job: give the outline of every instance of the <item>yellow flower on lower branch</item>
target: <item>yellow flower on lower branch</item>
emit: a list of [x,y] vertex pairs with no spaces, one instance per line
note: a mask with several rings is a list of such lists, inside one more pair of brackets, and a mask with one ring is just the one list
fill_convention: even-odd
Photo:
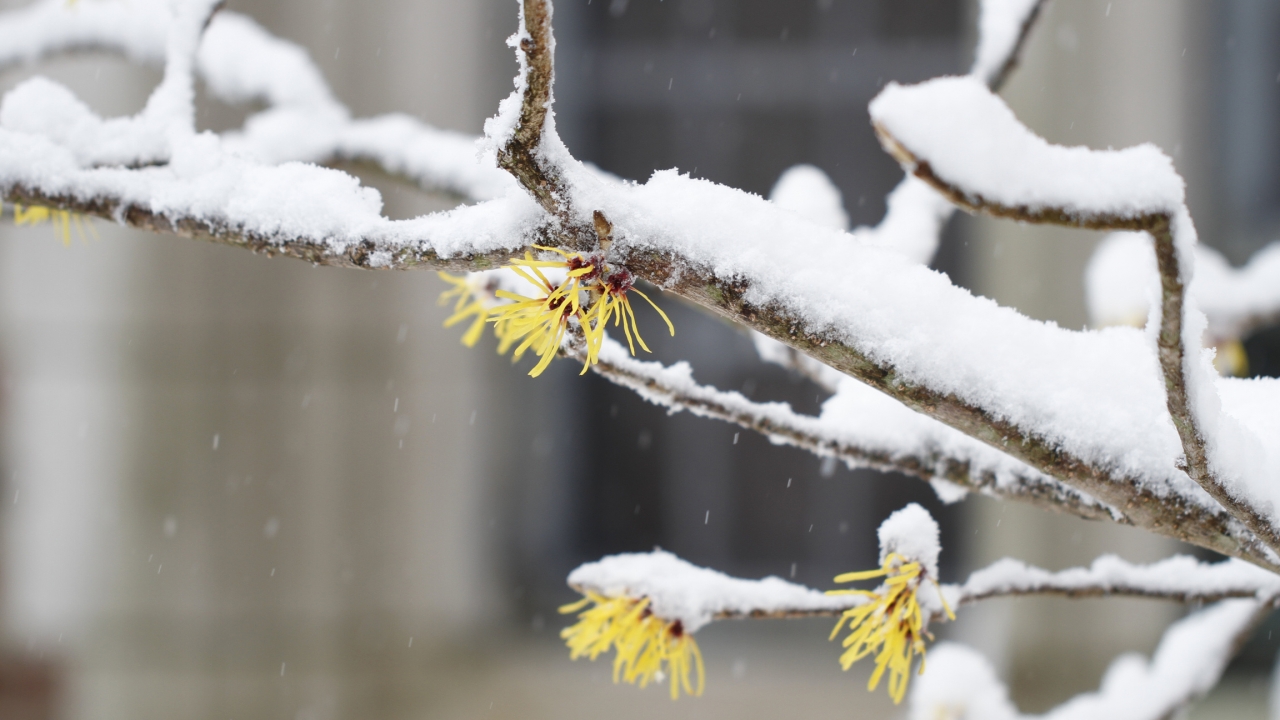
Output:
[[[835,639],[847,622],[849,634],[843,641],[844,652],[839,659],[843,669],[848,670],[858,660],[875,653],[876,668],[869,681],[868,690],[874,691],[887,671],[889,675],[888,690],[895,703],[900,703],[905,695],[915,654],[920,653],[921,659],[919,672],[923,674],[925,665],[925,638],[932,639],[917,594],[925,578],[922,563],[909,561],[899,553],[888,553],[880,569],[839,575],[834,582],[841,583],[884,577],[884,583],[874,591],[856,590],[832,590],[828,594],[861,596],[867,602],[843,612],[829,639]],[[939,590],[938,596],[948,617],[954,620],[954,615]]]
[[[653,681],[660,682],[670,675],[670,693],[673,700],[678,698],[681,689],[688,695],[701,696],[705,683],[705,672],[702,658],[696,643],[680,620],[668,621],[652,614],[649,598],[608,597],[589,591],[581,601],[560,607],[560,613],[578,613],[578,622],[562,631],[561,637],[565,639],[574,660],[585,656],[592,660],[611,650],[616,652],[613,668],[613,682],[625,681],[643,688]],[[696,685],[691,681],[691,675],[696,673]]]

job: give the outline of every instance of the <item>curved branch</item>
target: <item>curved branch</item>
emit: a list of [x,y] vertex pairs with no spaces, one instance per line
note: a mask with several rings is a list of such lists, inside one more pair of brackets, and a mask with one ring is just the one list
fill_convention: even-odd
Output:
[[1147,231],[1154,239],[1162,290],[1158,350],[1159,362],[1164,379],[1167,409],[1183,445],[1186,474],[1274,551],[1280,552],[1280,529],[1258,508],[1230,491],[1210,467],[1204,435],[1189,400],[1187,334],[1184,330],[1185,302],[1184,270],[1174,237],[1175,210],[1165,210],[1127,214],[1094,212],[1051,206],[1007,205],[937,175],[929,161],[904,145],[883,123],[877,121],[874,126],[884,148],[902,165],[959,206],[970,212],[1035,224],[1048,224],[1094,230]]

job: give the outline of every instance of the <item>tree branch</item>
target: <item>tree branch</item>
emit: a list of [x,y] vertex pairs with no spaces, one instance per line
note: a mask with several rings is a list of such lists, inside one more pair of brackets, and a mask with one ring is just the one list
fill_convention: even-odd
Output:
[[[824,419],[799,415],[784,403],[755,403],[736,393],[694,384],[686,367],[667,368],[660,364],[632,359],[617,342],[607,338],[597,363],[590,369],[610,381],[633,390],[650,402],[676,410],[686,410],[697,416],[722,420],[762,434],[774,441],[798,447],[820,456],[837,458],[851,467],[868,467],[887,472],[898,472],[927,481],[942,480],[972,491],[998,498],[1024,502],[1045,510],[1071,514],[1082,518],[1132,524],[1120,512],[1025,465],[1011,463],[995,466],[952,455],[924,441],[916,452],[877,448],[845,433]],[[587,360],[581,342],[568,342],[562,353],[579,362]]]
[[[1262,542],[1228,516],[1200,502],[1084,460],[983,406],[900,373],[891,361],[873,356],[826,329],[814,327],[767,292],[753,295],[754,281],[750,276],[719,274],[703,260],[688,257],[629,228],[616,228],[611,257],[640,277],[776,339],[866,383],[907,405],[1003,452],[1120,511],[1134,525],[1278,570],[1280,565]],[[426,265],[472,270],[487,269],[536,242],[575,250],[598,245],[591,214],[583,211],[553,224],[512,215],[513,200],[505,199],[448,213],[441,222],[503,212],[514,217],[494,222],[489,231],[505,240],[487,244],[501,248],[476,253],[453,241],[440,246],[460,249],[444,255],[434,247],[431,237],[382,239],[378,230],[355,240],[331,244],[311,234],[247,232],[239,215],[172,208],[161,213],[136,190],[129,195],[104,192],[96,174],[80,188],[77,173],[50,181],[48,174],[25,173],[16,165],[2,190],[9,201],[38,204],[109,218],[138,227],[217,241],[272,254],[284,254],[318,264],[384,269],[407,269]],[[544,79],[549,83],[550,27],[536,19],[549,20],[549,4],[542,0],[525,0],[527,15],[535,20],[525,52],[543,53],[528,63],[526,94],[518,98],[521,113],[512,144],[503,140],[529,191],[563,213],[569,212],[564,189],[554,183],[567,176],[545,158],[548,139],[539,135],[548,125]],[[155,178],[153,171],[115,170],[112,178]],[[17,138],[10,139],[11,153],[17,153]],[[455,234],[471,225],[451,225]]]
[[884,148],[901,164],[959,206],[970,212],[1035,224],[1049,224],[1093,230],[1145,231],[1154,237],[1162,290],[1158,351],[1166,392],[1166,405],[1182,444],[1187,474],[1273,551],[1280,552],[1280,532],[1268,517],[1247,501],[1231,493],[1209,466],[1205,441],[1198,419],[1190,406],[1188,397],[1187,338],[1184,331],[1185,287],[1173,230],[1174,217],[1169,210],[1128,215],[1091,213],[1050,206],[1010,206],[989,199],[939,176],[928,161],[919,157],[902,143],[882,123],[875,123],[875,130]]

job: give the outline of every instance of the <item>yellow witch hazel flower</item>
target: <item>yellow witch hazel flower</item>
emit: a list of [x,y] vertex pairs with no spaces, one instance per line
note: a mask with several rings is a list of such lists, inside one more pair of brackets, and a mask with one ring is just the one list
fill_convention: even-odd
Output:
[[438,276],[453,287],[440,295],[439,305],[447,305],[450,301],[454,302],[454,313],[444,322],[444,327],[448,328],[471,318],[471,324],[461,340],[466,347],[474,347],[483,333],[491,306],[482,299],[487,289],[483,274],[478,273],[460,277],[441,271]]
[[583,373],[598,360],[607,324],[621,325],[633,355],[635,342],[649,352],[640,334],[628,297],[630,292],[636,292],[658,311],[674,336],[674,328],[669,318],[647,295],[635,288],[634,276],[624,268],[613,269],[598,255],[589,256],[542,246],[533,246],[539,250],[558,255],[556,259],[536,259],[527,251],[524,258],[510,261],[503,269],[536,289],[533,297],[501,287],[491,288],[488,299],[478,283],[441,272],[440,277],[454,286],[441,296],[441,304],[455,303],[454,314],[445,322],[446,328],[470,319],[471,324],[463,339],[464,345],[473,346],[482,333],[485,321],[492,323],[499,341],[498,352],[504,354],[513,349],[512,360],[518,362],[530,349],[541,358],[529,374],[536,377],[544,371],[558,352],[565,336],[575,322],[582,332],[587,352]]
[[[611,650],[616,651],[613,668],[613,679],[616,684],[621,680],[645,688],[649,683],[670,677],[670,695],[673,700],[678,699],[681,689],[686,695],[701,696],[705,685],[705,671],[701,654],[693,637],[686,632],[681,620],[667,621],[652,613],[649,598],[608,597],[589,590],[583,600],[561,607],[559,611],[566,614],[578,612],[579,621],[561,632],[574,660],[584,656],[592,660]],[[690,679],[696,672],[696,684]]]
[[926,510],[914,503],[891,515],[880,527],[881,567],[875,570],[842,574],[835,578],[835,582],[844,583],[883,577],[885,581],[875,590],[832,590],[827,594],[860,596],[867,601],[844,612],[829,637],[834,640],[847,623],[849,633],[842,642],[845,651],[839,659],[843,669],[848,670],[855,662],[874,653],[876,666],[868,684],[868,691],[874,691],[887,671],[889,676],[888,690],[896,705],[904,698],[915,655],[921,655],[919,673],[925,670],[925,639],[933,639],[926,626],[933,611],[922,610],[919,593],[925,581],[933,583],[934,594],[929,599],[940,604],[947,617],[954,620],[954,616],[937,584],[938,526]]
[[[64,245],[70,245],[73,226],[82,241],[85,237],[85,230],[86,222],[80,214],[39,205],[29,206],[14,204],[14,222],[16,226],[30,225],[37,226],[46,222],[52,222],[55,232],[61,239]],[[93,231],[93,226],[89,225],[90,230]]]

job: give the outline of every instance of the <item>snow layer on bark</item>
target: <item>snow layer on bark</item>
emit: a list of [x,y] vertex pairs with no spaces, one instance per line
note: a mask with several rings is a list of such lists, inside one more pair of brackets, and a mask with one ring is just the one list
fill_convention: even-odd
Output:
[[1182,206],[1184,185],[1167,155],[1150,143],[1118,151],[1096,151],[1085,148],[1052,145],[1022,125],[1007,106],[980,81],[972,77],[948,77],[908,86],[891,83],[868,106],[874,122],[887,130],[922,161],[928,161],[933,172],[971,196],[1010,207],[1063,208],[1072,214],[1135,217],[1155,211],[1175,212]]
[[912,684],[909,717],[913,720],[932,720],[941,716],[955,720],[1019,720],[1036,717],[1052,720],[1158,720],[1206,693],[1216,684],[1232,655],[1237,636],[1248,629],[1261,605],[1255,600],[1228,600],[1191,615],[1171,626],[1149,661],[1137,653],[1119,656],[1110,666],[1097,692],[1082,694],[1041,716],[1021,715],[1008,699],[1008,692],[982,655],[963,646],[943,642],[929,652],[928,670]]
[[672,252],[724,281],[749,281],[745,301],[758,307],[776,307],[800,321],[809,330],[848,344],[895,371],[898,379],[959,397],[1040,436],[1087,461],[1151,483],[1156,492],[1178,491],[1199,497],[1203,494],[1175,465],[1182,447],[1165,409],[1163,386],[1153,348],[1141,331],[1126,328],[1080,333],[1035,321],[953,285],[947,277],[895,253],[856,242],[850,235],[801,221],[760,198],[668,170],[657,173],[645,185],[617,187],[579,185],[578,207],[600,207],[615,224],[615,237],[635,249]]
[[[479,161],[475,136],[439,130],[407,116],[397,114],[352,121],[349,111],[334,98],[325,80],[304,49],[294,43],[272,36],[252,19],[228,10],[215,14],[199,46],[195,68],[212,95],[228,103],[263,102],[268,108],[250,117],[244,129],[228,133],[225,150],[273,164],[291,161],[320,162],[334,158],[375,161],[391,172],[402,173],[425,188],[450,191],[472,200],[495,199],[515,189],[515,180],[492,164]],[[91,48],[121,52],[134,61],[152,64],[163,63],[173,15],[168,0],[88,1],[71,5],[63,0],[44,0],[30,6],[0,14],[0,65],[33,61],[57,52]],[[83,164],[128,164],[131,155],[158,159],[166,156],[163,133],[141,128],[120,140],[131,120],[116,118],[74,147]]]
[[1007,558],[973,573],[962,586],[946,586],[945,593],[959,602],[972,597],[1030,592],[1037,589],[1052,588],[1065,591],[1072,590],[1100,589],[1107,591],[1125,588],[1140,589],[1147,593],[1207,597],[1244,593],[1266,598],[1280,593],[1280,576],[1243,561],[1233,559],[1217,563],[1203,563],[1190,556],[1177,556],[1149,565],[1135,565],[1113,555],[1098,557],[1089,568],[1075,568],[1053,572],[1029,566],[1019,561]]
[[862,597],[834,596],[771,576],[758,580],[734,578],[719,572],[691,564],[668,552],[657,550],[653,552],[614,555],[580,566],[569,575],[567,583],[580,590],[590,590],[609,597],[650,598],[653,614],[669,621],[680,620],[687,631],[694,632],[709,623],[719,614],[773,613],[789,610],[842,610],[866,602]]

